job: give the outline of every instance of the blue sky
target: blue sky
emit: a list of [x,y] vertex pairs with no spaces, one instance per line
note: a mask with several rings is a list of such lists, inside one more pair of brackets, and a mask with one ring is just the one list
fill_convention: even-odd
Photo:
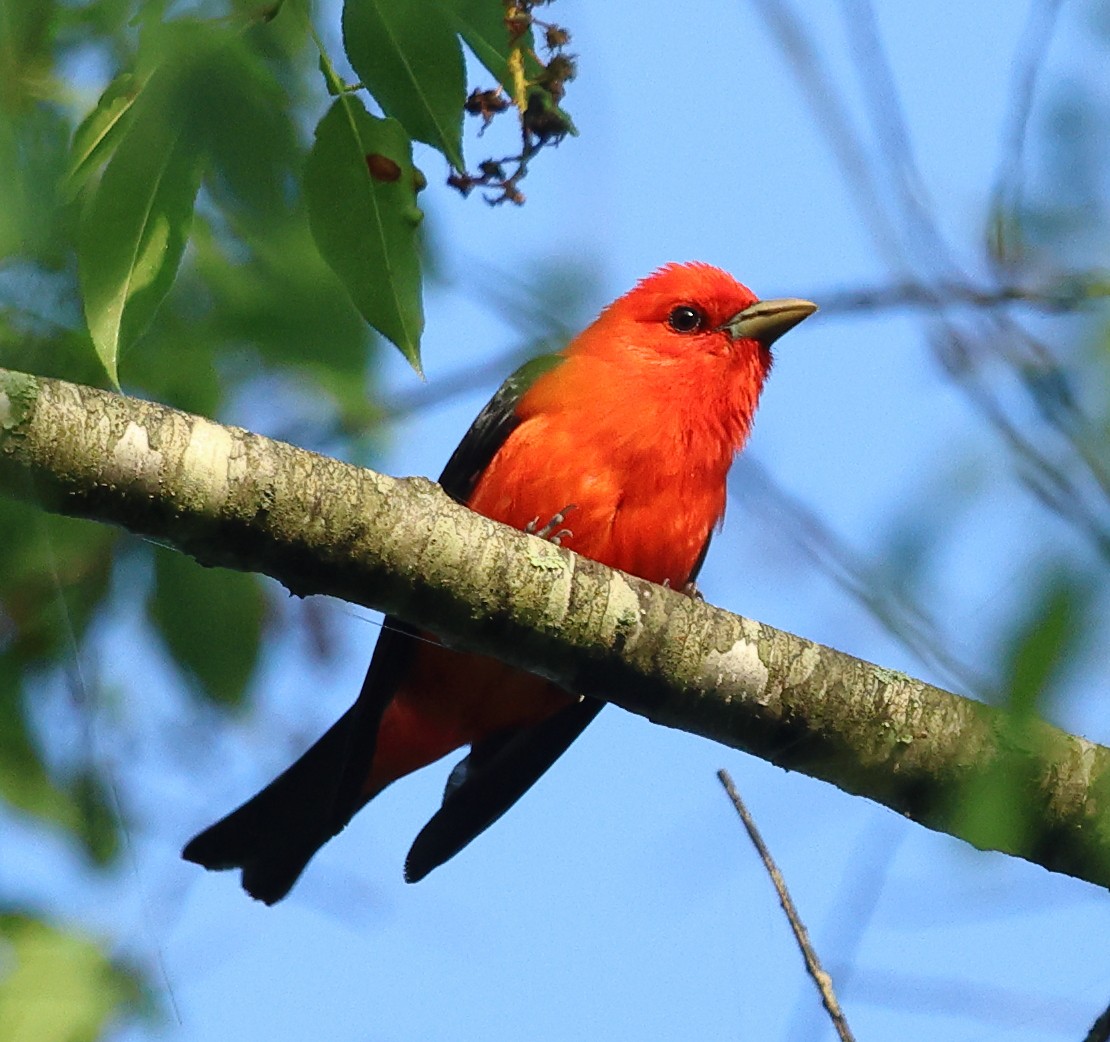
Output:
[[[722,765],[734,775],[787,879],[859,1038],[983,1040],[1079,1039],[1110,998],[1110,901],[1094,887],[930,833],[869,802],[610,708],[525,800],[463,854],[413,888],[400,880],[407,845],[438,803],[446,764],[394,786],[316,859],[289,899],[271,910],[249,901],[231,875],[206,875],[176,859],[181,841],[267,780],[344,709],[357,691],[377,628],[367,612],[343,608],[332,615],[348,654],[326,675],[296,645],[274,651],[259,682],[259,710],[211,749],[178,748],[137,799],[141,821],[122,880],[99,888],[81,914],[115,933],[159,981],[164,1024],[121,1032],[121,1040],[370,1040],[795,1039],[829,1036],[774,895],[714,775]],[[513,324],[475,301],[481,272],[529,278],[564,264],[584,264],[596,279],[569,322],[583,321],[664,261],[702,259],[728,269],[762,296],[810,296],[889,283],[898,274],[872,237],[784,58],[751,3],[597,4],[558,0],[548,15],[571,29],[581,65],[567,100],[582,135],[540,158],[525,184],[527,206],[492,210],[437,186],[440,158],[423,148],[416,157],[434,185],[424,195],[447,281],[429,291],[424,347],[428,385],[518,346]],[[955,656],[989,677],[1014,610],[1048,551],[1087,560],[1085,547],[1022,488],[1005,445],[938,369],[919,313],[905,310],[857,318],[822,313],[781,342],[749,449],[770,475],[866,560],[913,523],[937,545],[917,592]],[[929,200],[964,263],[981,272],[982,229],[1009,99],[1011,66],[1026,14],[1021,4],[882,4],[879,23]],[[710,601],[894,668],[943,683],[837,586],[773,523],[741,480],[702,575]],[[497,381],[403,419],[374,463],[392,474],[435,474]],[[1061,77],[1107,81],[1087,40],[1089,12],[1066,5],[1034,114],[1034,138]],[[1081,654],[1056,707],[1059,722],[1105,742],[1110,729],[1095,646]],[[844,92],[858,117],[864,96],[853,77],[842,13],[856,4],[806,4],[805,22],[824,48],[831,94]],[[170,694],[153,702],[130,741],[139,745],[182,710]],[[411,391],[415,377],[392,357],[382,378],[389,394]],[[1074,325],[1039,321],[1036,328],[1066,358]],[[138,649],[115,669],[121,686],[138,663],[165,675],[155,654]],[[122,614],[109,628],[122,647],[137,641],[134,620]],[[70,879],[64,866],[41,883],[51,893]],[[121,756],[128,738],[105,739],[107,756]]]

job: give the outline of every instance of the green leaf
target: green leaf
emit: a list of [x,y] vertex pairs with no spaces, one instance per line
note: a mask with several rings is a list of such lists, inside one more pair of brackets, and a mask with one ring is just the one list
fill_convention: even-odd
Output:
[[144,332],[174,280],[185,246],[200,180],[201,154],[192,129],[187,100],[171,84],[153,82],[176,77],[172,69],[157,72],[127,127],[82,217],[78,245],[79,272],[86,317],[97,354],[114,385],[118,386],[118,356]]
[[94,864],[107,865],[118,851],[118,822],[111,810],[104,784],[91,770],[84,770],[67,785],[56,782],[46,770],[42,755],[30,733],[19,687],[19,674],[14,654],[2,654],[0,658],[0,798],[19,811],[59,827],[80,844],[83,850]]
[[1031,598],[1031,609],[1016,627],[1005,653],[1004,675],[1011,709],[1016,714],[1043,713],[1045,701],[1082,639],[1090,592],[1087,581],[1064,574],[1050,574]]
[[[508,61],[513,47],[504,21],[505,9],[500,0],[437,0],[440,6],[455,29],[475,56],[499,84],[510,90]],[[530,29],[523,43],[530,47],[531,35]]]
[[70,518],[48,515],[30,504],[0,497],[0,598],[4,613],[4,649],[17,653],[23,666],[36,668],[71,650],[71,640],[81,638],[92,615],[107,594],[113,548],[118,537],[108,527]]
[[202,122],[210,166],[204,183],[216,196],[226,214],[241,210],[261,224],[289,208],[289,187],[293,184],[297,168],[292,161],[304,150],[290,114],[289,94],[274,72],[244,38],[230,39],[206,64],[198,95],[197,119]]
[[249,260],[225,250],[200,221],[195,225],[192,239],[196,252],[196,267],[212,294],[211,320],[197,331],[218,342],[250,343],[262,365],[285,370],[309,393],[305,378],[312,380],[341,407],[340,427],[359,429],[373,422],[377,414],[367,394],[367,371],[371,348],[382,345],[354,307],[349,294],[322,257],[302,212],[286,216],[271,214],[268,222],[252,229]]
[[70,150],[70,160],[64,186],[67,197],[72,198],[107,157],[122,135],[132,108],[142,89],[142,79],[131,73],[123,73],[110,83],[94,108],[75,130]]
[[344,45],[352,66],[387,116],[397,119],[412,138],[428,143],[443,153],[454,168],[463,169],[461,138],[466,86],[463,53],[450,17],[439,5],[399,0],[346,0],[343,13]]
[[985,769],[978,771],[960,788],[952,812],[953,831],[981,849],[1012,849],[1026,847],[1038,833],[1038,763],[1043,751],[1036,750],[1034,739],[1028,728],[1016,724],[1006,730],[1005,746]]
[[77,933],[60,930],[26,914],[8,913],[0,916],[0,948],[4,957],[0,964],[0,1024],[4,1025],[4,1042],[81,1042],[100,1038],[111,1021],[127,1008],[134,1009],[144,992],[136,974],[114,964],[94,941]]
[[[65,164],[70,129],[61,111],[51,105],[25,105],[20,111],[0,115],[0,181],[0,259],[17,256],[24,261],[39,260],[54,268],[65,265],[71,248],[66,235],[64,213],[58,205],[58,187]],[[0,50],[5,45],[0,34]]]
[[[414,173],[409,140],[399,122],[372,117],[357,98],[347,95],[337,100],[318,125],[314,145],[305,169],[304,184],[311,228],[321,254],[342,281],[356,306],[369,323],[396,345],[419,373],[419,339],[423,326],[420,267],[416,230],[422,215],[415,202]],[[381,159],[378,176],[371,176],[368,156]]]
[[240,704],[257,663],[266,604],[260,583],[256,576],[228,570],[205,568],[181,554],[160,548],[155,549],[155,583],[148,605],[149,614],[177,664],[198,683],[204,694],[214,702],[230,705]]
[[1025,846],[1037,833],[1037,807],[1039,803],[1041,743],[1043,737],[1037,729],[1037,721],[1090,627],[1091,588],[1087,577],[1051,571],[1042,578],[1039,589],[1030,589],[1029,608],[1019,621],[1004,650],[1003,675],[1009,711],[998,733],[999,751],[985,771],[976,772],[971,783],[964,786],[957,809],[957,831],[981,847]]
[[15,655],[10,654],[0,655],[0,796],[12,806],[28,814],[61,824],[70,829],[76,829],[77,817],[65,794],[50,778],[31,736],[24,711]]

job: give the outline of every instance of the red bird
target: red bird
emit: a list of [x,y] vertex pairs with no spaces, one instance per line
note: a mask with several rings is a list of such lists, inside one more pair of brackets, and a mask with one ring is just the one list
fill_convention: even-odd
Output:
[[[725,507],[727,469],[747,439],[760,393],[772,364],[771,343],[817,309],[799,298],[759,301],[750,290],[716,267],[696,263],[663,267],[612,304],[558,355],[535,359],[510,376],[473,423],[444,470],[439,482],[454,499],[491,518],[524,530],[573,503],[562,540],[570,549],[610,566],[680,590],[694,580]],[[386,621],[358,699],[342,718],[294,764],[253,798],[189,842],[182,856],[211,869],[241,868],[244,889],[269,905],[285,896],[316,851],[345,827],[356,812],[393,781],[465,745],[471,751],[451,772],[442,805],[417,837],[405,863],[406,880],[416,881],[453,856],[515,803],[577,737],[603,706],[491,659],[450,650],[392,616]]]

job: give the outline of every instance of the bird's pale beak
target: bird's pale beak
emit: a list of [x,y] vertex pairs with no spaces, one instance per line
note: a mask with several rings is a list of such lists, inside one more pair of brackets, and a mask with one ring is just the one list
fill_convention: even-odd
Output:
[[768,347],[784,334],[818,310],[817,305],[807,300],[796,298],[780,298],[759,301],[740,312],[724,323],[719,329],[727,331],[732,339],[754,339]]

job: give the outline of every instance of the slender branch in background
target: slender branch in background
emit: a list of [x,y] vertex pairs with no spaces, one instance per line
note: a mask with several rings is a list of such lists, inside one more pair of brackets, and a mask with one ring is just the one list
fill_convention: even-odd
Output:
[[[1038,84],[1058,20],[1063,0],[1032,0],[1011,68],[1010,104],[1005,119],[999,159],[991,195],[994,220],[1003,228],[1008,225],[1010,218],[1019,214],[1023,206],[1027,133]],[[994,242],[988,255],[991,262],[1002,268],[1006,258],[1006,242]]]
[[[971,316],[973,329],[963,330],[939,306],[930,312],[929,343],[950,377],[1022,461],[1039,499],[1090,538],[1104,557],[1110,544],[1110,526],[1103,520],[1110,497],[1110,474],[1090,446],[1096,441],[1069,388],[1069,378],[1050,350],[1005,312],[992,308]],[[844,0],[848,33],[876,139],[892,146],[868,151],[848,115],[849,108],[823,58],[818,41],[787,0],[752,0],[781,47],[840,166],[843,180],[881,250],[898,274],[912,274],[915,283],[931,289],[939,265],[946,281],[972,282],[963,265],[941,235],[936,220],[923,204],[920,179],[869,0]],[[1058,446],[1027,423],[1010,418],[1003,390],[983,365],[992,356],[1001,357],[1041,419],[1064,441]],[[932,246],[922,260],[932,270],[917,275],[914,260],[923,241]],[[874,171],[885,171],[897,213],[888,214],[883,183]],[[1044,53],[1025,44],[1026,64],[1036,69]],[[1020,80],[1031,93],[1037,80],[1035,72]],[[1056,12],[1051,7],[1041,17],[1049,28]],[[1047,497],[1040,490],[1061,487],[1063,495]],[[1032,92],[1017,108],[1032,105]],[[1052,5],[1057,0],[1035,0]]]
[[[1041,285],[1004,285],[986,288],[971,281],[942,281],[929,284],[917,281],[905,281],[886,285],[812,291],[807,297],[820,302],[822,314],[826,317],[912,308],[961,307],[979,309],[1024,306],[1050,313],[1074,313],[1085,304],[1110,297],[1110,271],[1094,270],[1063,273]],[[528,344],[512,348],[477,366],[465,365],[411,390],[398,392],[382,403],[376,419],[391,420],[439,405],[457,396],[483,388],[494,389],[503,377],[536,353],[559,350],[574,334],[569,325],[552,314],[543,314],[542,329],[536,330],[534,323],[520,323],[522,334],[528,338]],[[508,314],[519,314],[518,299],[497,289],[493,301]]]
[[918,168],[912,145],[912,140],[893,74],[883,46],[872,0],[841,0],[844,26],[864,101],[878,146],[879,162],[875,168],[886,171],[905,227],[898,233],[908,256],[918,252],[927,258],[944,257],[952,277],[967,277],[956,262],[933,217],[935,207]]
[[[877,162],[888,170],[902,208],[904,241],[910,249],[914,244],[931,243],[931,260],[938,261],[961,281],[973,281],[941,234],[914,158],[908,127],[898,100],[898,91],[881,42],[871,0],[843,0],[846,27],[875,134],[881,145]],[[1043,419],[1060,434],[1098,484],[1104,497],[1110,499],[1110,477],[1084,433],[1088,425],[1068,387],[1068,380],[1053,352],[1010,314],[993,312],[977,316],[980,327],[972,340],[981,350],[966,353],[973,363],[980,353],[997,353],[1006,358]],[[1011,165],[1001,161],[995,205],[996,221],[1005,222],[1007,214],[996,209],[1000,202],[1016,207],[1020,202],[1023,150],[1037,82],[1059,14],[1060,0],[1033,0],[1015,61],[1009,135]],[[1005,414],[1000,399],[974,364],[951,373],[979,405],[990,404],[983,412],[997,430],[1041,476],[1041,485],[1066,471],[1067,460],[1052,460],[1032,440],[1023,438]],[[1073,487],[1068,498],[1079,501],[1060,512],[1090,534],[1103,553],[1107,534],[1097,511],[1086,506],[1082,490]],[[1105,296],[1104,286],[1088,283],[1083,297]],[[944,338],[969,339],[944,320]],[[934,338],[934,353],[943,361],[946,356],[942,340]],[[1010,188],[1004,188],[1007,169],[1012,177]]]
[[840,167],[847,189],[856,199],[857,211],[885,255],[889,264],[903,274],[911,273],[905,250],[893,220],[883,202],[875,176],[875,165],[862,145],[854,127],[848,106],[832,86],[837,82],[815,42],[794,10],[781,0],[752,0],[754,8],[762,18],[788,60],[814,115],[815,125],[822,129]]
[[505,377],[521,364],[537,352],[529,346],[514,348],[479,366],[464,366],[434,380],[409,390],[396,392],[381,405],[375,417],[375,422],[389,421],[408,416],[416,412],[442,404],[456,397],[484,387],[495,389]]
[[838,1035],[842,1042],[854,1042],[854,1038],[839,1004],[829,975],[822,967],[780,872],[771,855],[755,823],[742,800],[729,774],[724,768],[717,772],[718,778],[732,802],[776,890],[779,900],[804,959],[808,973],[813,980],[821,996],[822,1002]]
[[1019,305],[1050,313],[1075,312],[1086,304],[1110,298],[1110,272],[1100,271],[1064,273],[1041,285],[1005,285],[990,287],[976,285],[973,281],[904,282],[881,286],[829,291],[824,293],[815,290],[810,298],[820,302],[822,315],[846,314],[918,307],[936,308],[958,307],[988,309]]
[[1085,1038],[1084,1042],[1110,1042],[1110,1007],[1108,1007],[1095,1021]]

